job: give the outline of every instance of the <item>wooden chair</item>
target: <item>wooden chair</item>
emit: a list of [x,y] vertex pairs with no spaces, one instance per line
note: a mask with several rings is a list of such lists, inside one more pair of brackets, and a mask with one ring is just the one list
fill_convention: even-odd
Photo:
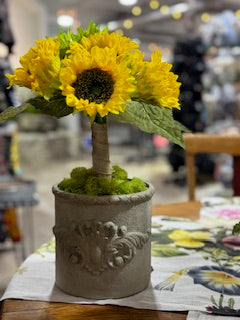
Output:
[[234,195],[240,195],[240,134],[235,135],[213,134],[201,133],[197,133],[191,134],[187,133],[183,135],[185,146],[186,164],[187,170],[187,174],[188,192],[189,200],[195,200],[196,175],[195,164],[195,155],[202,153],[206,153],[229,154],[233,156],[233,189]]

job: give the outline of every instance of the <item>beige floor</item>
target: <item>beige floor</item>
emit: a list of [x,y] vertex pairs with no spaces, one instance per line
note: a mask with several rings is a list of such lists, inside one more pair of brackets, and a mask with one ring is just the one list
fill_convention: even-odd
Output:
[[[52,161],[44,165],[38,166],[37,161],[31,166],[22,164],[24,173],[23,178],[34,179],[37,183],[37,189],[39,196],[40,202],[34,209],[34,219],[33,223],[34,239],[34,249],[52,237],[52,228],[54,224],[54,199],[51,190],[52,185],[60,181],[63,177],[67,177],[72,168],[79,166],[89,166],[90,154],[81,154],[78,159],[68,160]],[[171,169],[166,159],[165,155],[160,153],[155,159],[151,160],[140,161],[137,149],[124,147],[115,147],[111,152],[111,159],[113,164],[117,164],[125,168],[128,172],[130,177],[137,176],[153,184],[156,190],[156,192],[153,198],[153,203],[167,203],[187,200],[187,186],[180,187],[171,183],[166,183],[172,176]],[[11,250],[0,251],[0,296],[4,291],[13,274],[17,270],[20,260],[16,259],[15,252]],[[213,195],[221,191],[221,186],[215,183],[204,187],[198,187],[197,192],[197,198],[206,195]],[[127,162],[129,155],[136,159],[135,161]]]

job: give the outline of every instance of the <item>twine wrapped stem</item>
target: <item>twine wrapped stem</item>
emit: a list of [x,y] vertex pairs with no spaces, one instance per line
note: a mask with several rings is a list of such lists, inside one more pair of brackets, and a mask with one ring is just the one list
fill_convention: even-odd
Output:
[[111,169],[109,155],[108,132],[108,127],[107,123],[100,124],[98,123],[94,122],[91,124],[92,136],[92,158],[93,170],[96,175],[108,178],[111,178],[111,173],[112,175]]

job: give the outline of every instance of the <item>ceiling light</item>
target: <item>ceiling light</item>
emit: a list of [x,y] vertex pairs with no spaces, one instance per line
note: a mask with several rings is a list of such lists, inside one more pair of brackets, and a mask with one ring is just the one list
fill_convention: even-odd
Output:
[[118,29],[114,32],[118,35],[121,36],[123,36],[124,33],[122,29]]
[[132,14],[136,16],[137,16],[141,15],[142,11],[141,7],[137,6],[134,6],[132,9]]
[[134,5],[139,1],[137,0],[118,0],[121,5],[130,6]]
[[159,1],[157,0],[151,0],[149,4],[150,8],[153,10],[154,10],[158,9],[159,5]]
[[177,20],[181,18],[182,17],[182,13],[178,11],[173,11],[172,14],[173,19]]
[[201,17],[201,21],[205,23],[209,22],[210,18],[210,14],[206,12],[204,13],[202,13]]
[[115,30],[119,25],[116,21],[110,21],[109,23],[108,21],[107,27],[108,25],[108,30],[111,31]]
[[181,12],[185,12],[189,9],[189,5],[185,3],[181,3],[174,5],[174,10]]
[[124,20],[123,24],[124,28],[129,29],[131,29],[133,27],[133,23],[131,19],[127,19],[125,20]]
[[163,14],[168,14],[169,12],[169,7],[166,5],[164,5],[160,7],[160,12]]
[[74,22],[74,18],[72,16],[68,15],[61,15],[57,17],[57,21],[58,25],[62,26],[63,27],[68,27],[72,26]]

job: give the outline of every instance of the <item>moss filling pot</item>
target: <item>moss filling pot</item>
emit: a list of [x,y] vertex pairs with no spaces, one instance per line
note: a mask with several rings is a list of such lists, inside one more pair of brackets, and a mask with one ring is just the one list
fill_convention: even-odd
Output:
[[151,201],[154,191],[153,185],[148,184],[149,188],[145,191],[133,194],[112,196],[92,196],[73,194],[59,190],[57,186],[53,186],[53,192],[55,196],[55,225],[53,229],[56,239],[56,284],[63,291],[72,295],[95,299],[119,298],[132,295],[145,289],[149,285],[151,270],[151,243],[150,239],[151,229]]

